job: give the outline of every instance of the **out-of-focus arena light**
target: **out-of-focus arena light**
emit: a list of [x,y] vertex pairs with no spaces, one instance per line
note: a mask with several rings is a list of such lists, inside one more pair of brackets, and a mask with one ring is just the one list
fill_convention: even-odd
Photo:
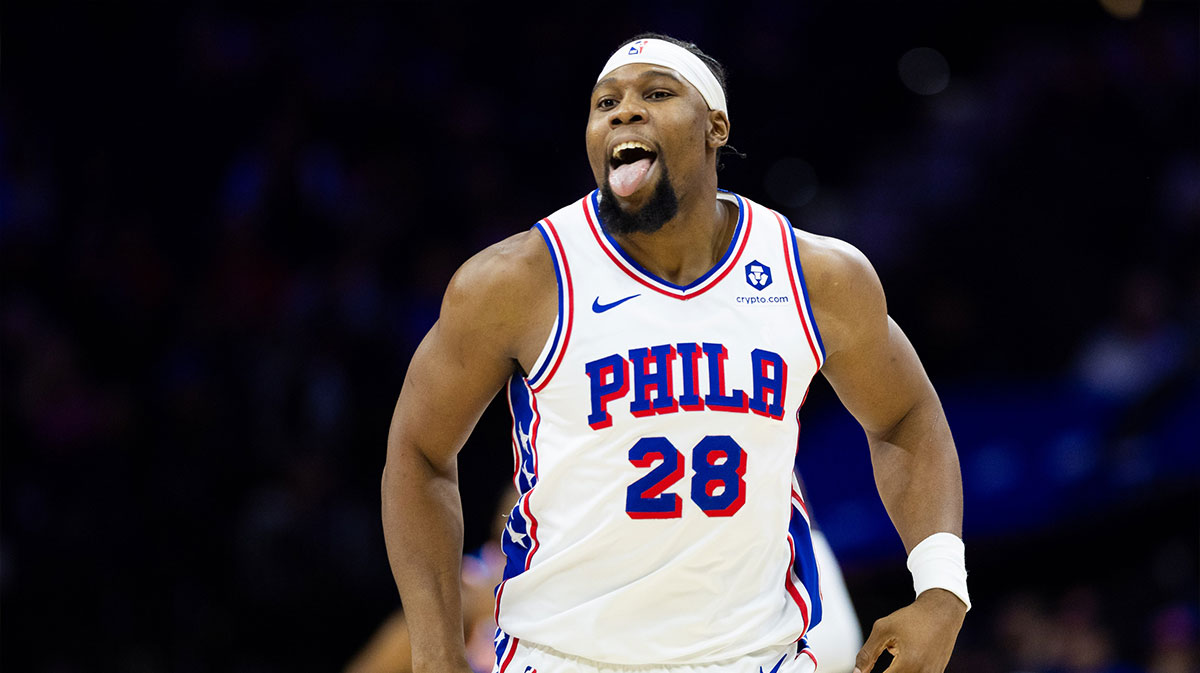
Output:
[[818,187],[815,171],[809,163],[799,158],[785,157],[775,162],[767,171],[764,181],[767,193],[774,202],[786,206],[796,208],[806,205],[816,196]]
[[1114,16],[1121,19],[1131,19],[1137,17],[1141,12],[1144,4],[1144,0],[1099,0],[1099,4],[1107,11]]
[[940,93],[948,86],[950,79],[950,74],[948,62],[940,52],[932,48],[920,47],[906,52],[900,59],[898,65],[899,75],[904,85],[913,92],[923,95],[932,95]]

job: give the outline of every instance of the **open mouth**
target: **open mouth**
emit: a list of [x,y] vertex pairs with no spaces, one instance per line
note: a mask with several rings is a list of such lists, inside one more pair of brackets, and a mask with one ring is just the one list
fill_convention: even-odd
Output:
[[623,165],[634,163],[642,159],[649,159],[653,161],[657,154],[647,146],[637,141],[626,141],[615,146],[610,157],[610,165],[613,169]]
[[614,147],[610,156],[610,165],[609,184],[615,194],[624,197],[629,196],[642,186],[649,171],[657,157],[656,153],[646,145],[637,141],[627,141],[619,144]]

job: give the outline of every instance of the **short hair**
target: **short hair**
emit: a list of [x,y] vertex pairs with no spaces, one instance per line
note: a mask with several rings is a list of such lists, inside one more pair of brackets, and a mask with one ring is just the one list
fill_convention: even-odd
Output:
[[[647,39],[656,39],[668,42],[685,49],[700,59],[710,70],[721,87],[727,102],[729,98],[726,71],[722,64],[715,58],[706,53],[695,44],[665,34],[654,32],[642,32],[622,42],[617,48],[638,40]],[[717,167],[719,171],[723,166],[722,158],[726,154],[731,154],[740,158],[745,158],[745,154],[727,144],[717,149]]]

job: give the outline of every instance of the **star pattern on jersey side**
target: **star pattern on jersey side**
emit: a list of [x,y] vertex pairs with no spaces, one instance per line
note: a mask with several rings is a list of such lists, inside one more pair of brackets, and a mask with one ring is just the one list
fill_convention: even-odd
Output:
[[506,531],[513,543],[525,549],[526,545],[524,541],[527,536],[526,534],[515,531],[512,527],[512,519],[510,518],[506,525]]
[[520,451],[520,470],[526,481],[529,486],[533,486],[535,473],[531,470],[534,456],[530,433],[522,426],[518,424],[517,432]]

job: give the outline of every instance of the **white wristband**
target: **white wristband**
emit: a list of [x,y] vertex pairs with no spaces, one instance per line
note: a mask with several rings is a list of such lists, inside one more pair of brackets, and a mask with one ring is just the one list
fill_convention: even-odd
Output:
[[969,611],[972,606],[967,592],[964,543],[958,536],[947,532],[940,532],[929,536],[914,547],[907,560],[907,566],[913,577],[914,589],[917,596],[930,588],[941,588],[954,594],[964,603]]

